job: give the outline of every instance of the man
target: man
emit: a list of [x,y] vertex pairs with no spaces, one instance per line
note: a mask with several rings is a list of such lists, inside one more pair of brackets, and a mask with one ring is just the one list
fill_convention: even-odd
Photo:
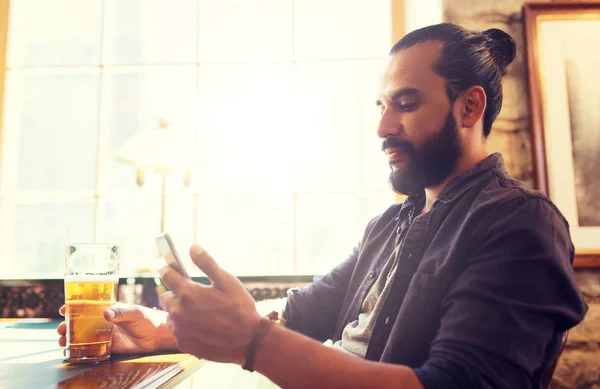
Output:
[[[362,241],[349,258],[319,280],[289,294],[284,312],[285,325],[274,325],[257,313],[253,300],[236,278],[219,267],[206,251],[194,245],[189,252],[194,262],[212,280],[212,286],[204,286],[186,279],[167,267],[160,272],[170,291],[161,296],[161,306],[169,315],[136,307],[116,308],[105,313],[115,324],[114,351],[136,351],[176,347],[204,359],[239,364],[262,373],[283,388],[538,388],[564,332],[581,321],[587,309],[575,282],[571,266],[574,251],[565,219],[547,198],[506,175],[500,154],[488,155],[485,141],[502,106],[501,78],[515,55],[515,42],[504,32],[494,29],[479,34],[450,24],[439,24],[409,33],[392,48],[378,103],[382,114],[377,132],[392,169],[390,179],[393,189],[410,197],[401,204],[394,205],[368,223]],[[331,338],[334,347],[324,347],[323,342]],[[63,336],[65,329],[62,323],[57,331]]]

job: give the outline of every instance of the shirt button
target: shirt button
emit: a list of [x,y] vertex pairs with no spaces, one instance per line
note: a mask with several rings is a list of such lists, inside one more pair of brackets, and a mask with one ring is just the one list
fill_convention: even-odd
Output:
[[389,317],[390,316],[386,317],[384,324],[387,325],[389,322]]
[[409,260],[412,259],[412,253],[409,252],[408,254],[408,258]]
[[373,270],[371,270],[369,274],[370,279],[371,278],[374,278],[375,276],[375,271]]

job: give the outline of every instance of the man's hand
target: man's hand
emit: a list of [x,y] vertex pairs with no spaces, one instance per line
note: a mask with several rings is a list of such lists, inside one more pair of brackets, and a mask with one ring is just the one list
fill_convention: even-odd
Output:
[[182,351],[190,353],[200,358],[221,362],[243,364],[244,354],[251,340],[261,317],[256,310],[254,300],[237,278],[219,267],[212,257],[199,246],[195,245],[190,248],[191,259],[208,277],[213,282],[211,286],[202,285],[184,277],[168,266],[161,269],[163,283],[172,291],[160,295],[160,306],[169,313],[167,325],[177,339],[177,346]]
[[[113,323],[112,348],[112,353],[128,353],[151,352],[163,349],[175,348],[175,339],[166,326],[166,313],[141,306],[116,303],[115,305],[104,312],[105,319]],[[56,329],[60,336],[58,342],[61,347],[65,347],[66,343],[66,324],[63,320]],[[63,305],[58,312],[62,315],[65,316],[65,306]]]

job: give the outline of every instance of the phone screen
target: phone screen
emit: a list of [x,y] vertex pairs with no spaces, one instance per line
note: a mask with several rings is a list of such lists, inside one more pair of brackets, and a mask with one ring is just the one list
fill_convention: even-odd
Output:
[[173,268],[185,277],[190,278],[177,252],[169,235],[166,233],[156,238],[157,245],[160,253],[169,266]]

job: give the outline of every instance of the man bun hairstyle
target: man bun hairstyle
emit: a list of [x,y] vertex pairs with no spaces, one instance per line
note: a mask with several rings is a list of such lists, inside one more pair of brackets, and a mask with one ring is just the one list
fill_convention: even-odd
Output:
[[514,59],[516,55],[516,46],[515,42],[511,36],[502,30],[493,28],[485,31],[482,33],[491,40],[490,46],[491,45],[490,49],[496,61],[503,71],[502,75],[506,75],[506,68]]
[[507,72],[507,68],[514,59],[516,54],[516,44],[512,37],[502,30],[493,28],[482,32],[471,31],[450,23],[443,23],[435,25],[427,26],[413,31],[406,35],[394,45],[390,52],[391,55],[420,43],[431,42],[441,42],[443,46],[441,55],[434,65],[432,71],[446,79],[446,90],[449,100],[453,104],[461,93],[473,86],[478,85],[484,89],[487,98],[483,121],[483,134],[487,138],[494,122],[501,110],[503,97],[501,81]]

